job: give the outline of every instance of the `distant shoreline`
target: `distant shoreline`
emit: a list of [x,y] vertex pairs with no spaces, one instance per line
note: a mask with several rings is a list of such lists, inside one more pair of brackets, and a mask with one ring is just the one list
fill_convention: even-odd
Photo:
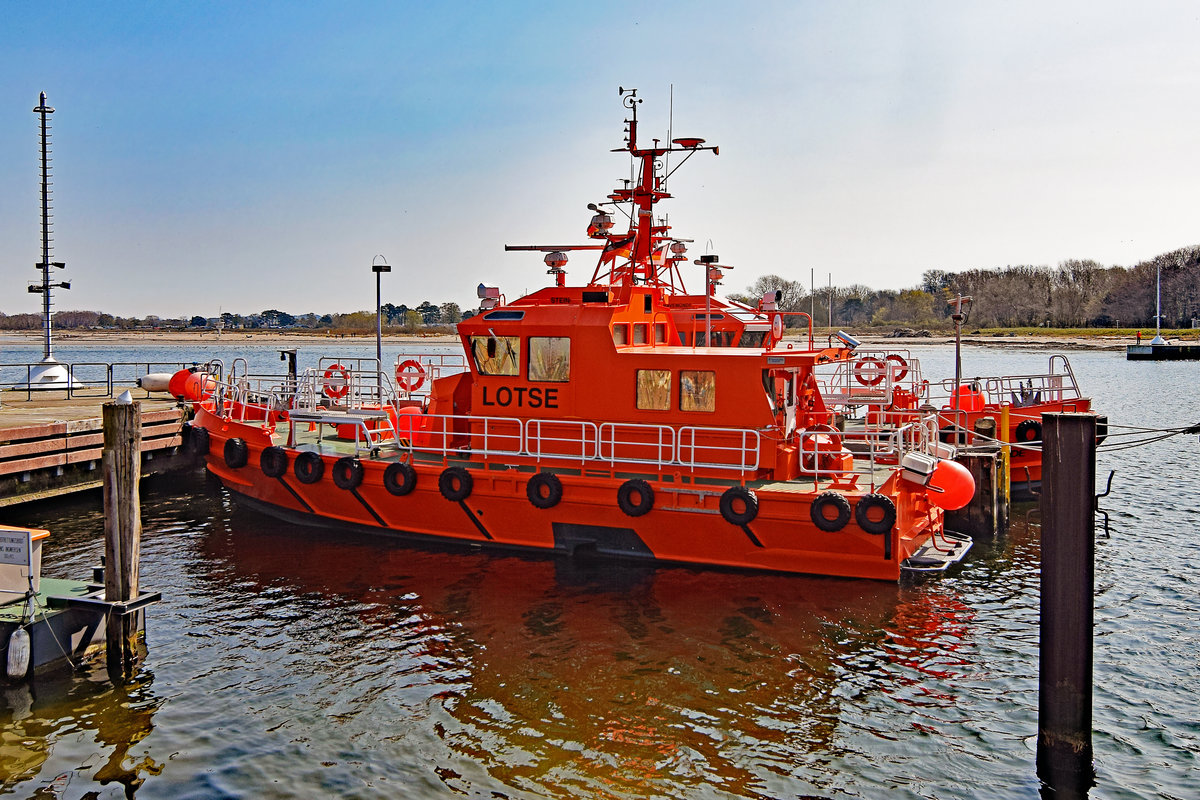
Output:
[[[252,330],[224,331],[219,334],[213,331],[77,331],[65,330],[55,333],[55,342],[63,346],[85,344],[89,346],[174,345],[238,346],[247,344],[291,346],[371,345],[375,340],[374,334],[356,335],[339,335]],[[999,334],[963,334],[963,345],[1072,350],[1124,350],[1127,345],[1136,344],[1136,338],[1128,335],[1052,335]],[[866,346],[874,348],[902,348],[923,345],[953,344],[953,336],[945,334],[900,338],[877,334],[851,332]],[[456,343],[457,336],[442,334],[433,335],[383,334],[382,341],[391,345],[424,342],[435,344]],[[41,345],[41,331],[0,331],[0,345]],[[799,337],[787,335],[784,342],[797,342]],[[1142,342],[1147,344],[1152,335],[1143,334]],[[817,344],[827,341],[825,336],[817,336]]]

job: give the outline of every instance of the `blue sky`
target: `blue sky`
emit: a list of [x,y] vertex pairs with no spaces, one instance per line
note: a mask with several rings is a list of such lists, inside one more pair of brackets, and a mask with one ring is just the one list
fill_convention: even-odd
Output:
[[[583,241],[589,202],[600,200],[628,170],[628,159],[610,152],[623,138],[618,85],[639,87],[643,136],[666,137],[673,86],[673,134],[702,136],[722,152],[697,156],[671,179],[675,199],[663,205],[677,233],[734,266],[725,288],[739,291],[760,275],[887,288],[913,287],[925,269],[953,270],[1087,258],[1124,266],[1198,241],[1193,186],[1200,182],[1200,7],[1183,3],[1102,2],[481,3],[5,3],[0,41],[0,312],[38,312],[39,298],[24,289],[40,256],[36,114],[39,90],[54,108],[55,252],[74,288],[55,297],[58,308],[102,310],[126,316],[363,310],[374,307],[373,257],[382,253],[395,270],[384,278],[384,302],[453,301],[470,308],[478,282],[498,283],[511,298],[548,280],[538,254],[504,253],[503,244]],[[573,279],[589,278],[592,266],[580,255],[567,266]]]

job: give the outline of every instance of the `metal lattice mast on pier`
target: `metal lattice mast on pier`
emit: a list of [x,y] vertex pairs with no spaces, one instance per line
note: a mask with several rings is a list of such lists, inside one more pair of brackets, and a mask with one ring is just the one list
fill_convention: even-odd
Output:
[[48,115],[53,114],[55,109],[46,105],[46,94],[41,92],[39,106],[32,110],[40,115],[41,177],[42,259],[34,267],[42,271],[42,285],[33,284],[28,287],[29,293],[39,293],[43,295],[44,362],[53,362],[52,339],[52,288],[70,289],[70,283],[65,281],[51,284],[50,273],[52,267],[65,268],[65,262],[51,262],[51,217],[50,144],[50,127],[48,123]]

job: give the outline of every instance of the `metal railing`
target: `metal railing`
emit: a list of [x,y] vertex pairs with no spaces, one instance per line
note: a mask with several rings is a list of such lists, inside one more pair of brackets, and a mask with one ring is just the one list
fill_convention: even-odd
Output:
[[194,361],[180,362],[137,361],[123,362],[82,362],[60,363],[69,377],[64,381],[40,385],[32,383],[34,373],[45,365],[41,362],[33,362],[0,364],[0,390],[23,392],[30,401],[35,394],[42,396],[55,392],[64,393],[67,398],[82,397],[112,397],[117,389],[137,388],[139,379],[154,373],[175,373],[182,369],[206,370],[219,377],[224,368],[220,361],[214,360],[202,363]]

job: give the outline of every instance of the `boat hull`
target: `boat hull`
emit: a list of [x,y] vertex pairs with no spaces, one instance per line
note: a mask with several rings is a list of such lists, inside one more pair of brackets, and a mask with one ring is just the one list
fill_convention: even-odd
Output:
[[[814,524],[810,508],[820,492],[811,482],[748,485],[758,501],[753,520],[726,519],[720,501],[732,483],[700,483],[681,475],[660,476],[566,470],[555,473],[562,488],[561,499],[550,508],[538,508],[530,499],[529,482],[538,472],[533,468],[479,463],[466,460],[414,462],[415,485],[407,495],[393,494],[384,483],[385,470],[395,461],[363,458],[361,484],[341,489],[331,478],[338,454],[322,454],[322,478],[309,484],[298,479],[293,467],[301,450],[289,451],[288,469],[276,478],[267,477],[260,465],[260,454],[272,441],[262,426],[223,421],[202,412],[198,419],[211,433],[207,467],[239,500],[259,510],[299,523],[477,546],[545,551],[569,555],[590,554],[617,558],[896,581],[901,575],[903,562],[941,533],[942,513],[895,478],[875,489],[894,504],[897,522],[885,533],[869,533],[852,518],[838,531],[823,531]],[[634,517],[622,509],[618,494],[627,482],[645,480],[653,492],[652,506]],[[471,484],[467,498],[449,500],[439,484],[447,470],[466,470]],[[243,466],[231,467],[223,458],[224,442],[236,437],[247,443],[249,452]],[[841,493],[855,510],[869,491],[845,487]]]

